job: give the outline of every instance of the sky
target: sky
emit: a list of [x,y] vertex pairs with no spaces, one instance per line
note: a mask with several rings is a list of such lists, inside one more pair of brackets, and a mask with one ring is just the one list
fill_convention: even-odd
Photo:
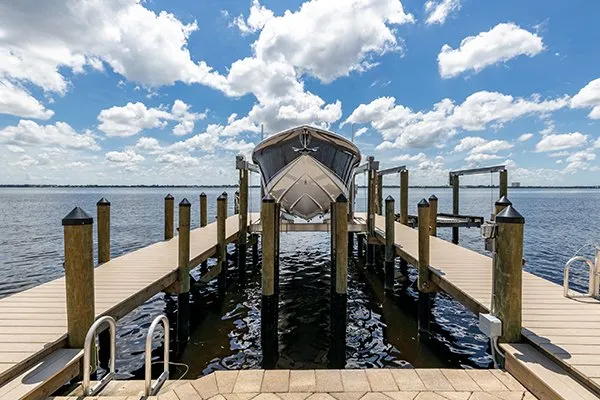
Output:
[[[353,133],[363,156],[374,155],[382,168],[405,165],[410,169],[411,185],[447,184],[449,170],[505,164],[509,171],[509,181],[529,185],[600,185],[600,30],[598,1],[515,0],[493,1],[465,0],[319,0],[298,1],[252,0],[88,0],[0,0],[0,184],[229,184],[236,183],[235,156],[240,153],[250,157],[253,147],[265,136],[302,124],[318,125],[351,139]],[[495,183],[497,176],[465,177],[464,183]]]

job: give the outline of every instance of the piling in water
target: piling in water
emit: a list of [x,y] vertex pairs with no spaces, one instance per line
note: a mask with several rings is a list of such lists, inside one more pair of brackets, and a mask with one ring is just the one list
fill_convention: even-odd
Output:
[[261,213],[262,233],[262,263],[261,330],[261,343],[263,354],[263,363],[262,367],[266,369],[274,368],[278,358],[278,335],[277,331],[278,311],[278,306],[275,294],[275,266],[276,248],[275,244],[276,236],[276,206],[274,198],[267,194],[262,201]]
[[408,194],[409,178],[409,174],[408,170],[402,170],[400,173],[400,223],[407,225],[408,223]]
[[[199,209],[200,221],[200,227],[206,227],[208,218],[207,209],[207,195],[203,192],[199,195],[200,211]],[[205,274],[208,270],[208,261],[206,260],[201,263],[200,270],[201,274]]]
[[429,208],[429,203],[423,198],[418,204],[418,290],[424,292],[428,292],[431,287],[429,267],[430,259],[430,237],[429,230],[430,226],[429,215],[430,217]]
[[438,203],[438,199],[435,195],[431,195],[429,198],[429,206],[430,214],[429,218],[430,226],[430,235],[433,236],[437,236],[437,225]]
[[[454,215],[459,215],[459,175],[451,175],[452,192],[453,208],[452,210]],[[457,244],[459,243],[459,227],[452,227],[452,243]]]
[[[248,234],[247,230],[248,224],[248,176],[249,172],[248,169],[243,168],[239,170],[239,208],[238,212],[239,218],[239,229],[237,241],[238,251],[237,258],[238,264],[238,268],[240,279],[243,279],[245,275],[247,256],[247,246]],[[243,156],[237,156],[239,160],[240,157],[243,159]]]
[[190,280],[189,266],[190,256],[190,230],[191,204],[185,197],[179,204],[178,250],[178,278],[177,291],[178,295],[177,324],[177,333],[178,351],[181,352],[183,347],[189,338],[189,302]]
[[227,195],[225,192],[219,196],[217,200],[217,259],[218,281],[218,287],[219,295],[223,296],[225,292],[227,283],[227,255],[226,232],[227,206]]
[[506,169],[499,171],[499,197],[503,197],[507,196],[508,186],[508,171]]
[[385,291],[388,292],[393,293],[394,287],[394,276],[395,272],[394,270],[395,256],[395,229],[394,225],[395,221],[395,202],[392,196],[388,196],[385,201]]
[[98,263],[101,264],[110,261],[110,203],[107,199],[103,198],[96,203],[97,207],[97,232],[98,254]]
[[174,197],[169,193],[164,200],[164,239],[167,240],[173,238],[174,232]]
[[347,316],[347,298],[348,252],[347,246],[348,226],[347,220],[348,210],[348,202],[346,197],[341,193],[333,204],[332,214],[336,216],[332,220],[332,226],[334,225],[332,240],[336,243],[334,247],[335,255],[334,259],[335,265],[335,271],[332,271],[332,279],[336,284],[332,292],[331,305],[331,315],[330,320],[331,324],[332,342],[330,358],[333,367],[342,368],[345,366],[345,347]]

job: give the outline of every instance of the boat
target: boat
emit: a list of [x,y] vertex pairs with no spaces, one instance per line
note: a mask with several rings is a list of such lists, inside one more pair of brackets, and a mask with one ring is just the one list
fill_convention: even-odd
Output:
[[269,137],[257,145],[253,152],[253,161],[260,169],[264,190],[278,202],[286,213],[308,220],[320,215],[324,215],[330,210],[330,203],[343,193],[348,198],[355,170],[361,159],[360,151],[354,143],[335,133],[311,126],[305,125],[283,131]]

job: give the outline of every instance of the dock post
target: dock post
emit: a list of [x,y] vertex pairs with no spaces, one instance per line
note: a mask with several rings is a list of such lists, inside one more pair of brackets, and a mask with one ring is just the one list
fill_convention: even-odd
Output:
[[190,254],[190,232],[191,204],[185,197],[179,204],[178,250],[178,294],[177,298],[178,302],[177,317],[177,337],[178,351],[180,354],[189,338],[189,328],[190,310],[189,302],[190,280],[189,268]]
[[493,292],[492,311],[502,322],[502,333],[501,340],[505,342],[517,342],[521,341],[522,309],[522,268],[524,225],[525,221],[523,216],[516,211],[510,204],[496,216],[497,231],[496,242],[496,251],[494,259],[494,273]]
[[174,198],[171,194],[167,194],[164,200],[164,240],[169,240],[173,238],[174,230]]
[[[96,203],[97,207],[97,233],[98,255],[98,264],[102,264],[110,261],[110,207],[111,203],[105,198],[102,198]],[[109,330],[105,329],[98,334],[98,341],[99,345],[98,358],[99,364],[102,368],[107,369],[110,359],[110,334]]]
[[[241,280],[245,276],[247,257],[248,224],[248,177],[249,171],[245,168],[241,168],[239,171],[239,201],[238,205],[239,229],[237,241],[238,247],[237,262],[238,260],[238,272]],[[244,158],[243,156],[237,156],[238,161]]]
[[377,175],[377,206],[377,214],[384,216],[383,203],[383,176],[378,174]]
[[437,225],[438,203],[438,198],[434,195],[432,194],[429,198],[429,205],[430,215],[429,219],[430,225],[430,235],[433,236],[437,236]]
[[[348,224],[354,224],[354,209],[355,187],[355,180],[353,176],[351,184],[349,188],[348,209]],[[355,233],[348,230],[348,256],[350,259],[353,255],[354,249],[354,241]]]
[[68,348],[83,348],[86,335],[88,330],[95,320],[94,287],[93,242],[93,219],[80,208],[76,207],[66,216],[61,220],[64,228],[64,256],[66,299],[68,342]]
[[218,281],[218,288],[219,296],[223,296],[226,290],[227,278],[227,270],[228,264],[227,255],[226,232],[227,206],[227,193],[223,192],[217,199],[217,259]]
[[[336,202],[332,201],[330,204],[330,270],[330,294],[332,298],[335,292],[336,278],[337,273],[336,272],[336,235],[337,221],[338,217],[337,212]],[[333,322],[331,321],[330,326],[333,327]]]
[[365,235],[362,233],[357,233],[356,238],[357,236],[357,254],[358,258],[363,258],[364,254],[364,241]]
[[418,303],[418,326],[419,332],[428,336],[430,329],[431,303],[431,283],[429,279],[430,275],[429,269],[430,259],[430,204],[423,198],[418,204],[418,288],[419,292]]
[[507,196],[508,186],[508,171],[506,169],[499,171],[499,197],[503,197]]
[[[400,206],[399,204],[400,212],[400,223],[404,225],[408,225],[408,200],[409,178],[409,171],[405,169],[400,172]],[[408,276],[408,264],[405,259],[401,258],[400,261],[400,271],[405,277]]]
[[335,220],[331,222],[335,224],[334,235],[331,239],[335,241],[335,286],[332,294],[330,315],[332,339],[331,354],[330,360],[333,367],[342,368],[345,366],[345,349],[347,314],[347,293],[348,259],[347,239],[348,233],[348,223],[347,219],[348,209],[348,201],[344,194],[340,194],[333,205]]
[[[207,209],[207,196],[205,192],[203,192],[199,195],[200,211],[200,227],[206,227],[208,218]],[[208,261],[206,260],[201,263],[200,271],[202,276],[208,271]]]
[[257,234],[253,234],[252,251],[252,264],[254,269],[257,267],[259,258],[258,247],[259,249],[259,235]]
[[262,368],[267,369],[274,368],[278,358],[278,340],[277,336],[278,306],[276,299],[275,292],[274,278],[275,272],[275,241],[276,207],[274,198],[267,194],[262,200],[261,218],[262,228],[262,286],[261,309],[261,343],[263,354],[263,363]]
[[385,201],[385,291],[393,294],[394,286],[394,279],[395,273],[394,269],[395,259],[395,225],[394,227],[395,219],[395,202],[392,196],[388,196]]
[[274,243],[275,247],[274,275],[274,289],[276,297],[276,301],[278,305],[279,299],[280,289],[279,285],[280,279],[280,244],[281,222],[280,214],[281,210],[281,203],[277,202],[275,204],[275,239]]
[[[452,175],[451,181],[452,187],[453,211],[454,216],[459,214],[459,175]],[[452,227],[452,243],[457,244],[459,243],[459,227]]]
[[375,227],[376,202],[377,168],[377,163],[375,161],[373,156],[369,156],[368,161],[369,165],[368,170],[368,186],[367,219],[367,234],[366,265],[368,269],[373,269],[374,265],[374,255]]
[[510,205],[512,205],[512,202],[505,196],[501,196],[495,203],[495,211],[494,215],[498,215],[503,209]]

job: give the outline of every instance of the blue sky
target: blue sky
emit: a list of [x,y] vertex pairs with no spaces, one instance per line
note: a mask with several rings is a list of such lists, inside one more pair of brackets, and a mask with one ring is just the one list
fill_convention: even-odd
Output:
[[[42,4],[33,0],[14,2],[0,0],[0,161],[5,168],[0,183],[117,184],[210,184],[235,182],[234,157],[240,152],[248,155],[259,140],[261,123],[267,134],[305,123],[322,126],[350,138],[352,128],[357,134],[356,142],[364,155],[376,155],[383,167],[407,164],[414,184],[445,184],[449,170],[506,163],[511,181],[545,185],[599,184],[600,54],[598,50],[600,2],[558,1],[391,0],[229,1],[118,0],[87,2],[52,0]],[[466,183],[489,183],[489,177],[480,177]]]

